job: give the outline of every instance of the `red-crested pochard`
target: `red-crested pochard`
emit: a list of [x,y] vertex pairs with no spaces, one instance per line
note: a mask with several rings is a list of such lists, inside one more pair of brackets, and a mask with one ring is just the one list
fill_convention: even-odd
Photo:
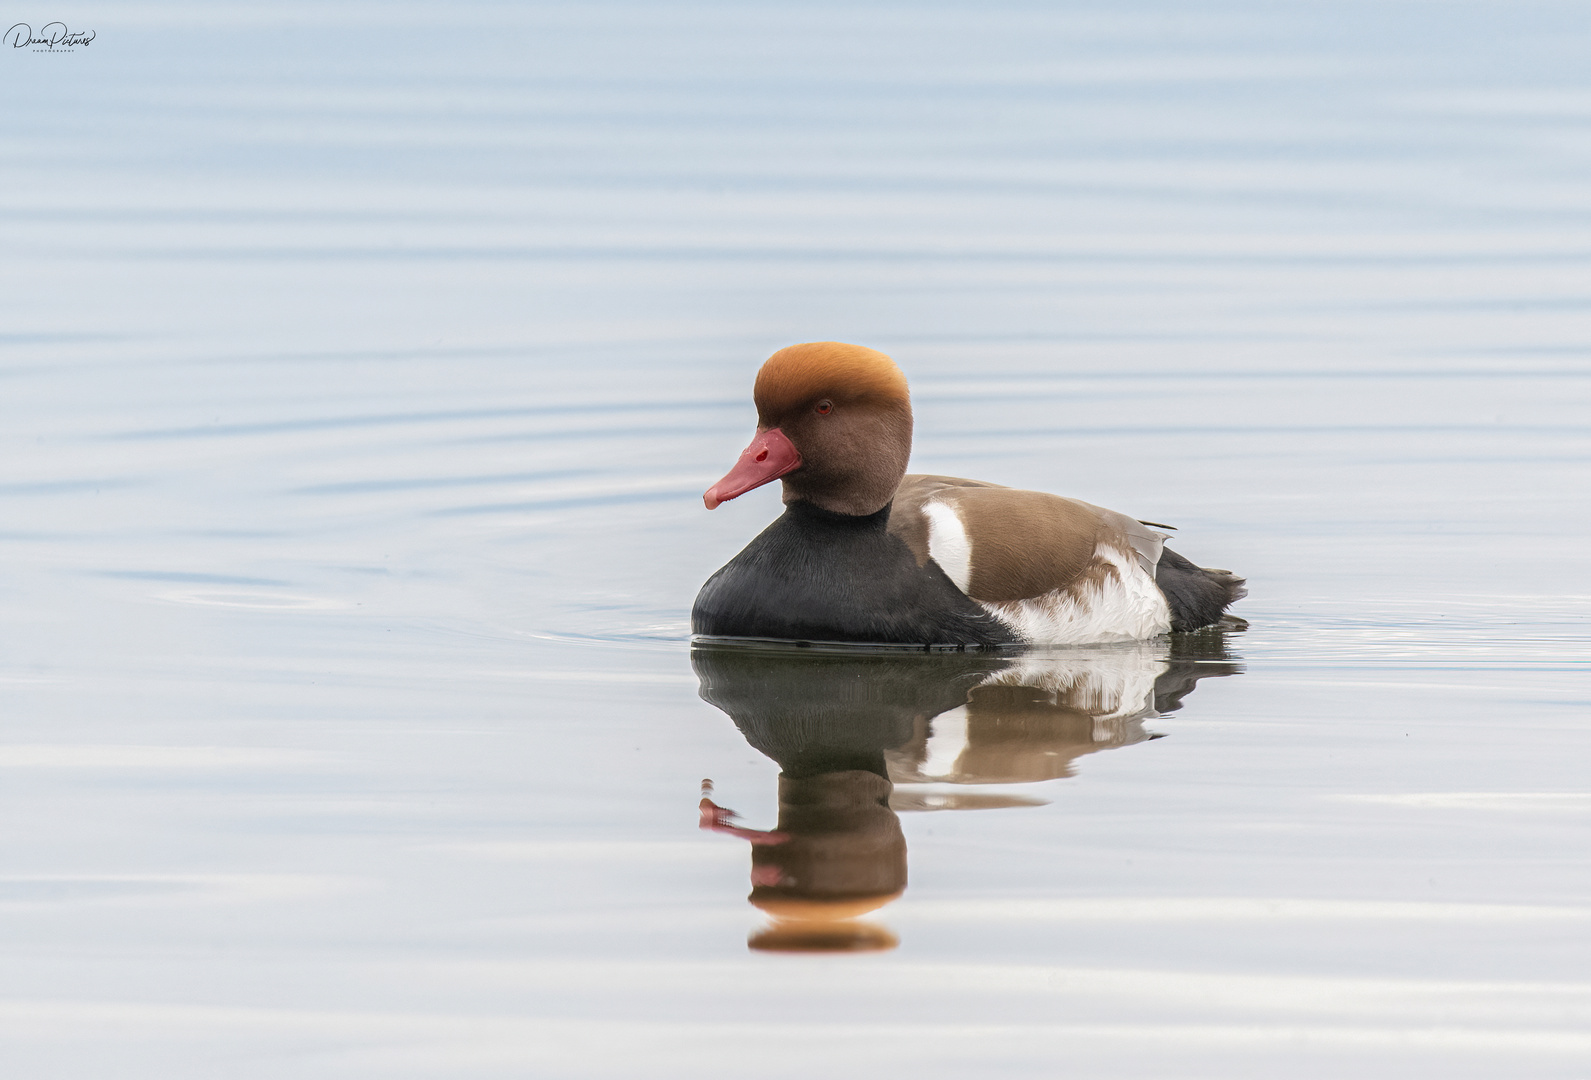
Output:
[[788,346],[769,357],[755,380],[758,432],[735,466],[703,495],[708,510],[775,479],[782,481],[786,512],[703,585],[692,611],[693,634],[714,637],[961,647],[1125,641],[1211,625],[1245,592],[1243,580],[1226,571],[1200,568],[1164,546],[1167,534],[1133,518],[1074,499],[943,476],[906,474],[914,426],[906,378],[889,356],[864,347],[831,341]]

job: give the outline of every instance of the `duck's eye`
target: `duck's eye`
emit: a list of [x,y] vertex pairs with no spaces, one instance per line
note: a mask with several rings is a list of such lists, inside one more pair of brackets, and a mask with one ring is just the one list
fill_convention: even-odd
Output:
[[825,399],[818,402],[815,407],[816,411],[820,414],[827,415],[833,410],[833,403],[829,400]]

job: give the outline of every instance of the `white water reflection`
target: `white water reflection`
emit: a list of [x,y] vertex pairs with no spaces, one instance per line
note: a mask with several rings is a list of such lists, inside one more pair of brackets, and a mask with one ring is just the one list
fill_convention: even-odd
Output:
[[[47,1077],[974,1075],[1584,1077],[1591,1056],[1586,839],[1591,554],[1591,212],[1585,6],[1391,3],[1069,5],[169,5],[84,9],[95,44],[69,56],[0,50],[7,130],[0,156],[0,937],[7,1074]],[[698,695],[686,628],[695,589],[778,512],[768,491],[707,515],[698,497],[745,441],[753,370],[777,346],[823,337],[863,342],[895,355],[913,382],[917,469],[1055,491],[1180,527],[1178,551],[1248,577],[1240,677],[1202,679],[1179,711],[1161,701],[1163,655],[959,694],[886,749],[889,805],[910,864],[906,891],[871,918],[899,947],[850,957],[749,952],[748,845],[696,829],[700,779],[754,831],[779,827],[779,768]]]

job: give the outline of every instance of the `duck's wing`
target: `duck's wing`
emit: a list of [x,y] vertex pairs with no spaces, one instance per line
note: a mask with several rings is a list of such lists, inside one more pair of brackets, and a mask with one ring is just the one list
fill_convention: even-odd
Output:
[[1027,600],[1072,587],[1101,570],[1101,561],[1135,560],[1152,582],[1167,534],[1129,517],[1079,500],[952,477],[912,474],[904,477],[890,511],[889,530],[908,544],[921,565],[933,559],[960,589],[976,600],[992,604]]

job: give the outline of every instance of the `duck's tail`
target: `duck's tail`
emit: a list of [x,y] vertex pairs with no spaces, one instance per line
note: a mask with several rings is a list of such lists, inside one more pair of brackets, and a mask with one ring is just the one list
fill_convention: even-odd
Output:
[[1247,595],[1245,580],[1225,570],[1201,568],[1169,548],[1164,548],[1156,568],[1156,582],[1166,598],[1171,611],[1171,629],[1178,632],[1191,631],[1217,622],[1231,604]]

